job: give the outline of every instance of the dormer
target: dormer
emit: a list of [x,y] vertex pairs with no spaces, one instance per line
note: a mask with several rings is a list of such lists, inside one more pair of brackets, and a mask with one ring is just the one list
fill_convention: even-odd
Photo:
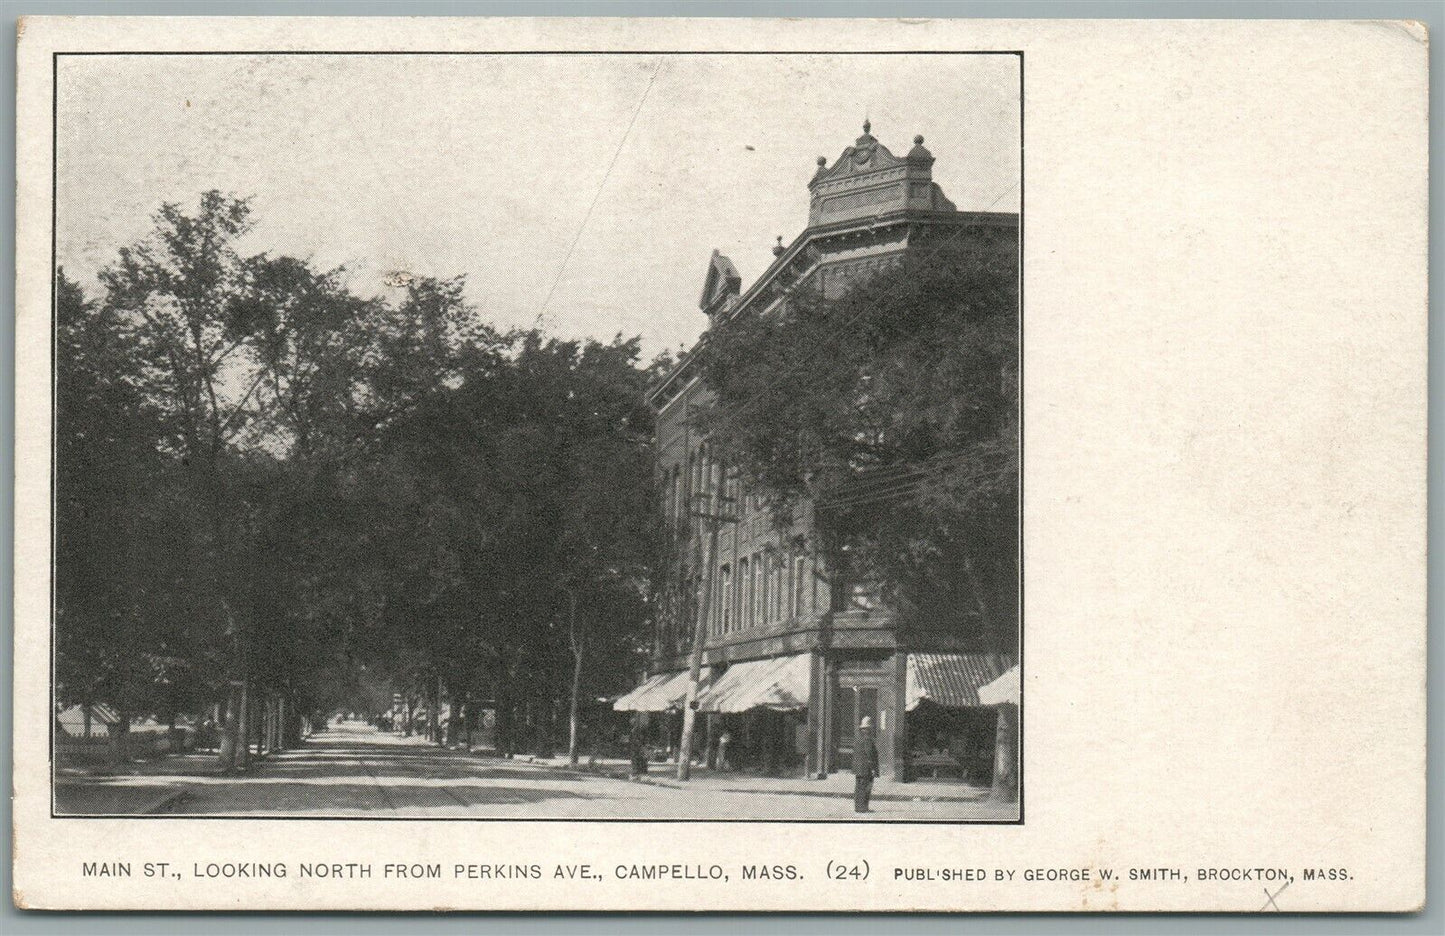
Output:
[[741,291],[741,278],[735,266],[729,258],[714,249],[710,258],[703,289],[699,301],[699,307],[713,322],[717,321],[718,313],[728,311],[735,303]]
[[818,169],[809,185],[811,195],[809,228],[904,210],[955,211],[955,207],[932,180],[931,169],[935,157],[923,146],[923,136],[915,136],[913,149],[903,158],[898,157],[871,135],[871,123],[865,120],[862,135],[829,167],[825,157],[818,157]]

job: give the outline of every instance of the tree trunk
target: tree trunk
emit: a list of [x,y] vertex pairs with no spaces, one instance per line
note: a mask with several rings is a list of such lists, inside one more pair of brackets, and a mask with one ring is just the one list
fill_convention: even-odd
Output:
[[576,767],[579,762],[580,708],[580,698],[585,651],[585,638],[578,632],[577,611],[577,599],[575,593],[569,589],[569,639],[573,656],[573,671],[572,675],[569,720],[569,765]]
[[495,691],[495,742],[498,754],[509,759],[515,751],[514,738],[514,716],[508,667],[504,657],[500,653],[496,666]]
[[1011,703],[999,705],[996,739],[996,751],[993,788],[995,797],[1003,802],[1016,802],[1018,798],[1018,707]]
[[440,741],[440,710],[442,694],[442,680],[439,674],[435,682],[435,690],[429,707],[428,732],[428,740],[435,743]]
[[238,763],[237,752],[239,733],[239,725],[238,721],[240,708],[239,687],[233,684],[227,688],[227,695],[223,702],[223,712],[219,753],[219,761],[221,768],[227,770],[234,769]]
[[580,708],[580,695],[582,679],[584,656],[583,652],[580,648],[573,653],[574,659],[569,724],[569,763],[575,767],[579,762]]
[[107,726],[110,737],[110,758],[113,765],[118,766],[129,761],[128,752],[129,713],[123,706],[116,706],[117,718],[113,724]]
[[237,770],[249,769],[250,761],[250,745],[252,706],[249,689],[249,679],[242,679],[240,686],[239,701],[236,721],[237,727],[236,751],[234,765]]
[[453,747],[458,743],[462,733],[464,716],[467,705],[467,698],[465,694],[454,691],[451,694],[449,714],[446,727],[445,747]]
[[984,585],[975,566],[971,556],[966,554],[963,560],[964,571],[974,598],[975,606],[986,631],[991,631],[993,622],[990,616],[990,603],[986,598]]

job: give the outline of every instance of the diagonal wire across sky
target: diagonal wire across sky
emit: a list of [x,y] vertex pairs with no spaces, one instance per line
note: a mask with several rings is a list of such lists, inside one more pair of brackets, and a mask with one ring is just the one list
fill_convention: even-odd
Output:
[[609,178],[628,140],[662,67],[663,59],[659,58],[645,87],[588,207],[560,263],[555,277],[540,307],[535,322],[539,328],[542,324],[551,300],[565,272],[568,263],[592,215]]

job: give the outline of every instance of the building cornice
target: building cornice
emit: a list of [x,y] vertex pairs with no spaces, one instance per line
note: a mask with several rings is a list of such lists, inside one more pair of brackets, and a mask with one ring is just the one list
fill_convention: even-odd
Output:
[[[752,308],[756,300],[786,271],[793,266],[803,252],[813,243],[852,234],[873,232],[897,226],[918,224],[965,227],[974,226],[999,227],[1017,227],[1019,215],[1012,212],[933,211],[914,209],[904,209],[862,219],[854,219],[805,228],[777,257],[749,288],[742,293],[724,321]],[[676,388],[678,393],[688,384],[685,380],[679,387],[679,379],[696,361],[699,353],[706,345],[708,333],[704,332],[702,336],[660,383],[646,394],[649,404],[659,411],[667,406],[677,394],[669,394],[669,388]]]

